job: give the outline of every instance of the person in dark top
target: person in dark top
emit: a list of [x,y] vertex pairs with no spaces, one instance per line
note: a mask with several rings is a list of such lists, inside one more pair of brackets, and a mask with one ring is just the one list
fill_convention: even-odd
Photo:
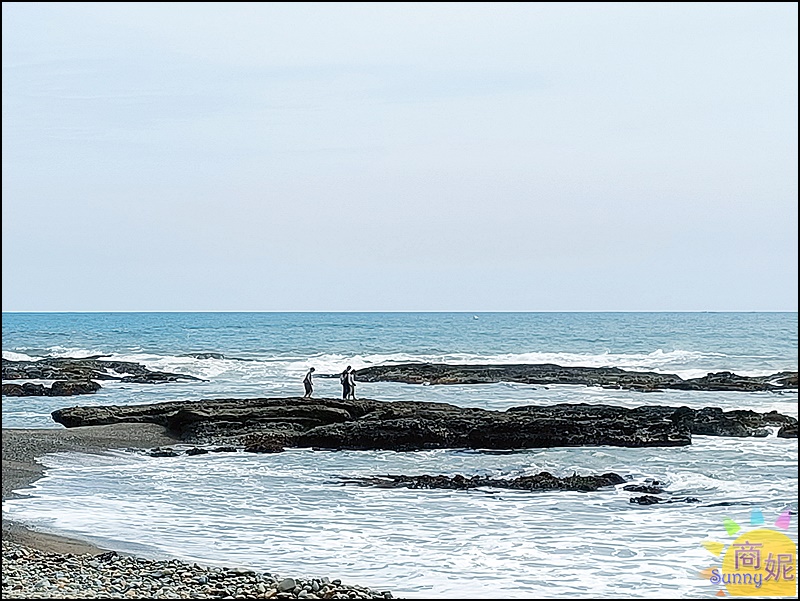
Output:
[[340,380],[343,389],[342,394],[342,399],[347,400],[350,395],[350,382],[349,373],[352,369],[351,366],[347,366],[340,376]]
[[355,370],[351,369],[348,374],[348,398],[352,400],[356,400],[355,393],[356,384],[355,381]]
[[312,396],[313,388],[312,375],[316,369],[313,367],[311,367],[304,378],[303,382],[305,389],[305,394],[303,398],[309,398]]

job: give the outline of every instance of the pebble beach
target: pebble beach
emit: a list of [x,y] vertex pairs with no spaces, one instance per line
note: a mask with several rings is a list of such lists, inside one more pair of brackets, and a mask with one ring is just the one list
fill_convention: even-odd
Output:
[[209,567],[172,560],[151,560],[108,552],[97,555],[89,554],[78,555],[49,553],[3,540],[2,555],[3,566],[2,585],[2,598],[70,599],[82,598],[220,599],[392,599],[390,591],[376,591],[355,585],[345,585],[338,579],[331,580],[327,577],[302,579],[255,572],[240,568]]

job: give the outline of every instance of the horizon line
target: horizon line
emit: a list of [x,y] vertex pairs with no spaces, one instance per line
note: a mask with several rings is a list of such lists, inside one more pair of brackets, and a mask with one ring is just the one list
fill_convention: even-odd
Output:
[[759,309],[705,310],[574,310],[213,310],[190,309],[186,310],[8,310],[2,310],[2,314],[83,314],[106,313],[236,313],[313,313],[317,314],[326,313],[373,313],[377,314],[408,313],[452,313],[475,314],[528,313],[797,313],[798,309],[777,309],[763,310]]

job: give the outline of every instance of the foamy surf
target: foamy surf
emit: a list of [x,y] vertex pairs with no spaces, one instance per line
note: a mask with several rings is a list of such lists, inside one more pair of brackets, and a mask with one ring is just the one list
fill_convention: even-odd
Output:
[[[203,351],[190,351],[176,355],[140,351],[103,353],[95,349],[87,349],[58,347],[49,349],[46,357],[73,358],[99,357],[104,360],[141,363],[151,370],[168,371],[208,379],[227,374],[238,374],[245,377],[268,376],[283,376],[291,378],[301,375],[313,366],[319,374],[337,374],[349,365],[356,369],[379,365],[410,363],[462,364],[553,364],[565,367],[613,367],[631,371],[645,371],[674,374],[684,379],[697,378],[718,371],[730,371],[745,376],[765,376],[782,371],[797,370],[796,366],[765,357],[751,356],[731,356],[720,353],[679,350],[667,351],[657,349],[649,353],[631,354],[605,352],[600,354],[559,353],[537,352],[494,354],[450,353],[381,353],[363,355],[331,354],[320,353],[302,357],[295,355],[267,354],[247,358],[231,357],[217,351],[204,351],[222,355],[224,358],[188,356],[202,354]],[[3,351],[3,359],[18,361],[31,361],[43,358],[20,352]],[[740,367],[745,363],[759,361],[773,365],[757,369]]]

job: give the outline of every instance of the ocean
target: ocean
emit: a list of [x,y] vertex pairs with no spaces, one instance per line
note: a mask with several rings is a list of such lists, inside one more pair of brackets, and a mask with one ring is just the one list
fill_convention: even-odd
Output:
[[[172,557],[214,565],[233,565],[290,576],[328,576],[413,598],[697,597],[714,595],[718,587],[698,575],[719,560],[702,546],[704,541],[733,542],[723,523],[731,519],[747,530],[752,510],[760,510],[768,525],[788,510],[792,520],[785,533],[797,543],[798,441],[773,436],[745,439],[694,436],[689,447],[632,449],[605,447],[537,449],[501,454],[465,450],[337,452],[294,449],[270,456],[240,453],[156,458],[123,449],[102,455],[66,453],[45,456],[46,477],[37,482],[29,497],[4,502],[4,516],[38,528],[153,557]],[[49,412],[72,405],[134,404],[176,400],[302,396],[302,379],[309,366],[316,369],[314,397],[340,397],[339,380],[322,376],[354,367],[413,361],[448,363],[539,363],[673,373],[685,378],[723,370],[755,376],[798,369],[798,313],[3,313],[3,358],[96,357],[139,362],[151,369],[194,375],[205,381],[146,385],[103,381],[101,391],[89,396],[3,398],[3,428],[57,428]],[[360,382],[356,390],[361,399],[434,401],[499,410],[524,404],[598,403],[633,407],[654,404],[779,412],[797,417],[798,392],[629,391],[562,385],[491,384],[431,386]],[[701,502],[638,506],[621,486],[596,492],[531,492],[483,489],[472,491],[372,489],[343,485],[340,477],[395,474],[527,475],[545,470],[558,475],[617,472],[633,482],[662,481],[674,498],[695,497]],[[213,352],[216,358],[192,357]]]

